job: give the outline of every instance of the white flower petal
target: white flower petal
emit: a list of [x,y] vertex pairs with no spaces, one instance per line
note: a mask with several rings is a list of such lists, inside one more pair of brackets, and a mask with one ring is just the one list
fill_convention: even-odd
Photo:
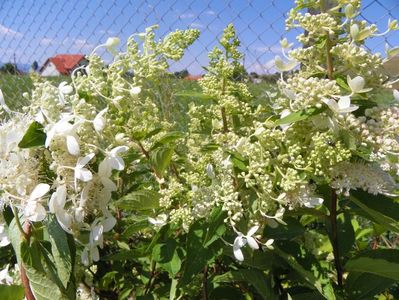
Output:
[[89,252],[87,248],[83,248],[85,249],[82,251],[81,257],[81,261],[85,266],[89,266],[90,263],[89,258]]
[[128,151],[129,148],[126,146],[118,146],[114,148],[110,151],[111,156],[119,156],[119,154],[124,152]]
[[60,185],[57,189],[55,193],[53,193],[50,199],[49,204],[49,209],[51,213],[55,213],[58,211],[63,209],[66,201],[67,194],[67,190],[65,185]]
[[57,220],[60,225],[64,230],[65,231],[72,234],[71,228],[72,222],[72,216],[68,213],[65,211],[61,210],[57,212],[56,215]]
[[121,171],[122,170],[125,168],[125,164],[122,158],[118,157],[113,157],[109,159],[110,164],[112,168],[113,169]]
[[92,247],[90,252],[92,260],[95,262],[99,261],[100,257],[99,255],[99,251],[97,247],[97,246],[93,247]]
[[82,168],[80,169],[75,169],[75,179],[78,179],[84,182],[86,182],[91,181],[93,176],[91,172],[87,169],[86,168]]
[[0,90],[0,107],[2,107],[7,113],[11,113],[11,112],[10,108],[6,105],[3,94],[1,88]]
[[257,232],[259,228],[259,226],[257,225],[255,226],[254,226],[248,230],[247,237],[251,236]]
[[233,245],[235,246],[233,247],[240,248],[246,245],[247,241],[243,236],[242,234],[236,237]]
[[111,192],[116,191],[117,189],[117,187],[115,183],[110,179],[106,177],[101,177],[100,179],[105,189]]
[[67,146],[68,152],[72,155],[76,156],[79,155],[80,149],[79,144],[77,140],[74,136],[70,135],[68,135],[66,136]]
[[276,56],[275,59],[275,65],[278,70],[282,72],[289,71],[295,68],[298,64],[298,62],[293,60],[289,60],[286,64],[280,57],[281,56]]
[[111,230],[115,226],[117,222],[116,218],[115,218],[112,216],[111,216],[107,218],[102,222],[103,226],[103,232],[107,232]]
[[240,248],[233,247],[233,253],[235,257],[238,261],[244,261],[244,257],[242,252]]
[[81,168],[85,166],[95,155],[95,153],[90,153],[92,154],[89,154],[82,158],[79,158],[76,165],[77,168]]
[[247,240],[248,244],[251,248],[255,250],[258,249],[259,249],[259,245],[258,244],[254,238],[250,236],[247,236]]
[[353,93],[356,93],[360,91],[364,88],[365,84],[365,82],[364,78],[360,76],[356,76],[355,78],[351,79],[349,75],[347,77],[348,84],[351,89]]
[[66,82],[67,81],[64,81],[60,83],[58,89],[59,87],[59,91],[64,94],[71,94],[73,91],[73,87]]
[[35,187],[30,196],[29,199],[30,200],[38,199],[42,197],[50,190],[50,186],[47,184],[40,183]]
[[399,101],[399,91],[397,90],[393,90],[393,94],[396,101]]
[[306,200],[308,201],[303,202],[303,205],[306,207],[311,208],[321,205],[324,201],[324,199],[323,198],[319,198],[316,197],[312,198]]
[[349,96],[342,96],[344,97],[340,97],[338,101],[338,106],[340,110],[343,109],[349,108],[351,104],[351,100]]
[[339,111],[339,107],[336,101],[332,99],[328,98],[323,98],[322,101],[326,104],[327,104],[330,109],[336,113],[340,112]]
[[36,201],[28,201],[27,205],[25,206],[24,213],[27,219],[28,219],[33,222],[38,222],[43,220],[46,216],[46,211],[44,207],[39,203]]

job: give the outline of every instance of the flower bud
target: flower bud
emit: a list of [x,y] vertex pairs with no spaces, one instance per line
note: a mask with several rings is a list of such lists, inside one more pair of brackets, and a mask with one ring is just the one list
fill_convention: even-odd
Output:
[[113,48],[119,45],[120,43],[120,39],[117,37],[112,37],[108,38],[105,44],[106,47],[109,48]]
[[397,30],[399,29],[398,20],[390,20],[389,18],[388,25],[388,29],[391,30]]
[[345,8],[345,14],[346,18],[350,19],[354,17],[355,15],[355,10],[352,4],[348,4]]

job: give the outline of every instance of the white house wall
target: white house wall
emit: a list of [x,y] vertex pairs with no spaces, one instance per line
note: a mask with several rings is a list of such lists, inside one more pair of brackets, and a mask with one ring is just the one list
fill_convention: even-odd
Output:
[[56,66],[51,62],[49,62],[44,68],[42,72],[41,73],[42,76],[59,76],[60,74],[56,68]]

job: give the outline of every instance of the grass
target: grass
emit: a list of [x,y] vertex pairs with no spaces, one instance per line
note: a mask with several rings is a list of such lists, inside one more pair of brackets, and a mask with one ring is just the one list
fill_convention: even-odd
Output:
[[[33,86],[32,80],[29,75],[16,75],[0,73],[0,89],[2,90],[5,100],[6,104],[10,107],[10,109],[18,111],[24,106],[29,105],[29,101],[21,95],[26,92],[31,93]],[[58,87],[59,82],[66,81],[70,81],[69,77],[63,76],[56,76],[52,77],[46,77],[46,80],[48,80]]]

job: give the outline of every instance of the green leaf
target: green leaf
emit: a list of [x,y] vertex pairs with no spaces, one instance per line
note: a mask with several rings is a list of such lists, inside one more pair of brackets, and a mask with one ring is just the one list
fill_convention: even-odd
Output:
[[355,191],[351,193],[351,200],[355,205],[361,209],[362,214],[369,219],[387,229],[395,232],[399,232],[399,225],[398,218],[399,204],[396,203],[391,199],[381,195],[376,196],[363,192]]
[[148,210],[160,207],[159,206],[159,200],[161,196],[159,193],[151,190],[142,190],[138,191],[135,191],[126,195],[116,202],[116,206],[129,211],[134,210]]
[[14,285],[5,285],[1,284],[0,287],[0,299],[3,300],[21,300],[24,298],[25,292],[24,294],[24,289],[22,286]]
[[373,297],[384,291],[395,283],[397,281],[372,274],[368,273],[354,272],[350,272],[346,280],[345,285],[345,289],[349,299],[355,300],[376,299]]
[[305,232],[305,228],[302,225],[297,219],[293,218],[287,218],[283,220],[288,224],[286,225],[279,225],[278,227],[274,228],[269,227],[265,227],[264,234],[265,237],[274,239],[290,240],[296,237],[301,235]]
[[173,148],[158,148],[154,150],[153,150],[150,155],[150,160],[152,165],[156,171],[161,176],[169,165],[171,161],[174,150]]
[[244,296],[242,291],[239,289],[235,287],[231,286],[218,286],[218,287],[212,290],[209,296],[209,300],[232,300],[230,299],[238,300],[242,300],[249,299]]
[[18,147],[23,148],[28,148],[40,146],[44,146],[46,138],[46,135],[43,130],[43,126],[39,123],[35,121],[30,125],[22,139],[18,145]]
[[226,217],[226,212],[221,209],[223,208],[219,207],[217,207],[213,209],[209,218],[208,225],[205,230],[205,235],[203,239],[203,243],[202,243],[204,247],[208,247],[210,245],[214,242],[225,233],[226,229],[225,222],[224,224],[224,220]]
[[179,282],[179,286],[183,286],[189,283],[195,275],[202,271],[204,267],[212,261],[217,255],[222,253],[222,248],[224,244],[219,241],[213,242],[210,246],[206,248],[203,246],[203,242],[206,237],[208,223],[199,220],[192,225],[189,232],[187,236],[186,259],[183,270],[183,274]]
[[158,262],[161,266],[173,276],[175,276],[179,271],[181,267],[181,260],[178,254],[178,245],[176,241],[172,239],[168,239],[165,243],[161,244],[157,244],[154,246],[152,254],[154,261]]
[[261,271],[254,269],[242,269],[238,271],[230,271],[222,275],[215,276],[213,280],[214,283],[223,282],[229,283],[234,282],[245,282],[253,286],[259,294],[262,299],[279,299],[277,295],[273,291],[271,281],[272,280]]
[[26,273],[30,283],[31,290],[34,295],[36,300],[67,300],[67,299],[61,292],[57,285],[52,281],[44,274],[29,266],[25,265]]
[[125,230],[124,230],[122,234],[125,238],[129,238],[130,237],[135,233],[144,229],[148,228],[149,224],[148,219],[144,219],[144,220],[139,221],[127,226]]
[[146,255],[145,251],[142,249],[133,249],[129,250],[123,249],[118,252],[108,255],[101,257],[102,260],[107,261],[128,261],[135,260],[138,258],[145,257]]
[[67,233],[62,229],[54,215],[50,215],[48,225],[47,223],[47,228],[51,245],[51,250],[54,260],[55,265],[57,270],[57,274],[62,284],[66,288],[71,277],[72,269],[74,264],[72,260],[71,252],[69,247]]
[[[338,246],[340,258],[343,259],[348,252],[353,249],[355,242],[355,233],[352,224],[351,220],[351,216],[347,213],[343,213],[338,215],[337,220],[337,228],[338,242],[339,240]],[[331,227],[331,222],[326,218],[326,227],[327,227],[331,244],[333,244],[333,241]]]
[[274,123],[276,126],[285,124],[289,124],[297,122],[303,120],[305,120],[314,115],[318,114],[324,110],[321,108],[316,108],[312,107],[307,110],[297,111],[299,112],[294,112],[282,118],[275,121]]
[[335,79],[337,84],[343,89],[347,91],[351,91],[351,90],[344,77],[342,76],[340,76]]
[[370,250],[363,253],[351,259],[347,262],[345,266],[345,270],[352,272],[357,272],[368,273],[387,278],[394,280],[399,281],[399,250],[393,249],[379,249],[377,250]]
[[355,151],[357,147],[357,141],[354,135],[348,131],[346,130],[340,130],[339,134],[342,139],[344,143],[347,148],[353,151]]
[[298,262],[295,258],[295,257],[288,254],[280,250],[278,247],[274,246],[274,251],[289,264],[292,268],[294,270],[307,282],[308,282],[309,286],[312,287],[316,288],[318,292],[322,295],[323,295],[323,290],[320,280],[319,282],[315,276],[314,276],[312,272],[306,269],[300,264]]
[[151,150],[152,150],[161,146],[175,141],[183,137],[185,135],[181,132],[177,131],[172,131],[165,134],[158,140],[154,144],[151,148]]

